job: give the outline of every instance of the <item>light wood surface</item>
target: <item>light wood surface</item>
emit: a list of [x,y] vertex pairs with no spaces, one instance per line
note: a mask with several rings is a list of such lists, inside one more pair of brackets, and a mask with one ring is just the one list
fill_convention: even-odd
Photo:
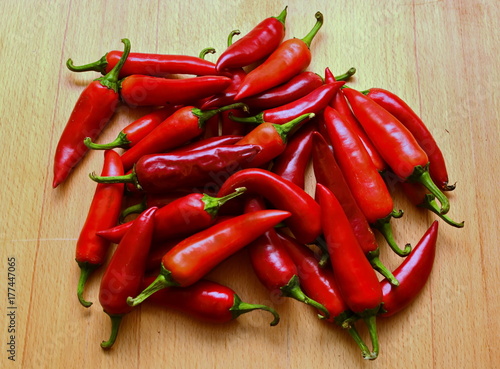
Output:
[[[500,66],[498,62],[500,9],[496,0],[472,1],[389,0],[379,1],[230,1],[23,1],[3,0],[0,6],[0,122],[0,187],[2,192],[0,280],[0,366],[4,368],[145,368],[347,368],[359,367],[388,368],[497,368],[496,346],[498,341],[500,304],[498,243],[499,171]],[[210,46],[222,52],[229,31],[238,27],[244,34],[265,17],[278,14],[288,4],[287,37],[304,37],[314,22],[314,12],[321,10],[326,23],[312,44],[313,60],[308,69],[322,74],[326,66],[338,75],[354,65],[358,72],[349,85],[358,88],[383,87],[403,97],[427,123],[446,156],[451,182],[457,182],[457,189],[450,194],[452,218],[466,221],[465,229],[455,229],[441,222],[435,266],[428,284],[413,305],[393,318],[378,321],[381,349],[378,360],[364,363],[357,348],[344,331],[319,321],[310,309],[292,300],[275,299],[257,282],[243,250],[212,272],[210,277],[235,289],[245,301],[272,304],[281,313],[281,324],[269,328],[269,314],[262,312],[247,313],[228,325],[203,324],[179,313],[141,306],[125,318],[114,349],[104,352],[98,344],[109,336],[109,320],[96,301],[102,269],[91,278],[85,295],[96,303],[88,310],[79,305],[75,292],[79,270],[74,260],[75,244],[95,187],[86,174],[102,167],[102,154],[96,151],[87,156],[64,185],[51,189],[53,155],[58,138],[81,91],[97,74],[73,74],[63,65],[70,56],[77,65],[95,60],[111,49],[121,49],[120,38],[129,37],[134,51],[198,55],[201,49]],[[397,241],[415,244],[436,216],[414,208],[395,190],[395,205],[405,210],[405,217],[392,223]],[[15,257],[15,363],[8,360],[9,339],[7,258]],[[105,143],[141,112],[123,108],[98,139]],[[401,261],[383,246],[381,258],[393,269]],[[313,182],[309,172],[309,191]]]

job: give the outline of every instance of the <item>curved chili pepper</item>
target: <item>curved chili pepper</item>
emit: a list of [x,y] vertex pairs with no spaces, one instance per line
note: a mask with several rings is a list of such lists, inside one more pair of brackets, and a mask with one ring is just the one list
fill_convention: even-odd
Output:
[[320,209],[318,204],[309,194],[299,187],[291,182],[275,174],[265,170],[257,168],[249,168],[237,172],[228,178],[219,191],[217,196],[224,196],[239,187],[245,187],[248,194],[257,194],[262,196],[274,205],[275,208],[288,211],[292,214],[285,222],[299,242],[306,243],[314,241],[321,234],[320,215]]
[[426,232],[410,254],[393,273],[400,282],[399,287],[393,287],[385,279],[380,282],[383,295],[382,299],[383,303],[380,315],[384,317],[392,316],[407,307],[415,298],[426,284],[432,269],[434,261],[437,236],[438,234],[438,221],[434,221],[431,226]]
[[324,138],[317,132],[313,132],[312,143],[313,168],[317,183],[322,184],[332,192],[340,203],[346,215],[360,245],[374,269],[391,281],[392,284],[398,285],[398,281],[379,259],[380,251],[373,233],[365,216],[359,207],[335,158]]
[[101,342],[101,347],[107,349],[111,348],[117,338],[119,327],[124,315],[130,312],[133,309],[125,302],[128,296],[138,293],[141,287],[141,283],[145,271],[146,261],[150,247],[154,225],[154,215],[157,208],[152,208],[147,210],[138,217],[131,228],[117,247],[101,280],[99,295],[99,299],[105,313],[110,316],[112,324],[111,334],[109,340]]
[[121,39],[125,46],[123,57],[110,72],[103,77],[97,79],[90,83],[81,94],[76,104],[62,133],[56,148],[54,162],[54,177],[52,186],[55,188],[65,180],[71,171],[80,161],[87,152],[88,148],[84,144],[83,140],[87,137],[95,139],[112,117],[119,103],[118,82],[118,74],[130,51],[130,41],[127,39]]
[[315,15],[317,22],[308,34],[302,39],[293,38],[285,41],[260,65],[252,71],[248,73],[241,85],[235,99],[237,101],[264,91],[277,86],[285,82],[306,69],[309,65],[312,58],[309,48],[312,40],[323,24],[323,16],[321,12],[317,12]]
[[445,214],[449,211],[450,205],[448,199],[434,183],[431,178],[428,171],[429,161],[427,154],[419,145],[415,138],[405,126],[391,114],[370,98],[353,89],[347,88],[344,93],[350,104],[356,117],[384,160],[396,175],[405,180],[411,182],[417,182],[421,183],[437,198],[441,205],[440,213]]
[[[217,75],[215,64],[198,57],[183,55],[153,54],[149,53],[130,53],[125,64],[119,74],[119,78],[123,78],[128,76],[137,74],[164,77],[173,74],[204,75]],[[95,62],[80,66],[73,65],[73,61],[69,58],[66,64],[69,69],[74,72],[96,71],[106,75],[116,65],[123,54],[121,51],[111,51]]]
[[[251,243],[248,247],[250,260],[254,271],[261,283],[272,293],[279,293],[279,295],[292,298],[309,305],[317,309],[322,313],[321,318],[329,318],[329,312],[324,306],[305,294],[301,288],[297,268],[293,260],[282,244],[274,228],[271,228]],[[252,197],[247,200],[245,207],[245,212],[247,213],[266,209],[263,199],[259,197]]]
[[[149,301],[153,304],[168,309],[173,309],[187,314],[201,321],[212,323],[225,323],[233,320],[237,318],[241,315],[256,310],[262,310],[267,311],[273,314],[274,318],[270,325],[274,326],[278,324],[280,318],[277,312],[272,308],[265,305],[247,303],[242,301],[240,297],[230,288],[215,282],[207,280],[201,280],[190,286],[184,287],[168,287],[158,291],[150,296]],[[144,279],[143,288],[145,288],[154,281],[155,277],[149,277]]]
[[157,110],[156,110],[134,121],[121,130],[115,139],[111,142],[104,144],[95,144],[90,137],[85,138],[84,141],[85,145],[90,149],[104,150],[116,148],[122,148],[127,149],[133,146],[148,134],[162,122],[176,111],[178,107],[172,106],[168,106]]
[[137,188],[149,193],[161,193],[179,188],[194,186],[202,186],[208,182],[213,180],[222,173],[228,176],[237,170],[245,166],[247,162],[252,162],[261,150],[260,146],[254,145],[241,145],[237,144],[199,150],[177,154],[170,153],[145,155],[140,158],[131,172],[122,176],[108,177],[98,176],[94,173],[90,173],[90,178],[99,183],[133,183]]
[[[379,351],[378,335],[376,329],[376,315],[379,311],[382,301],[382,290],[374,270],[364,255],[350,224],[340,204],[332,192],[322,185],[317,183],[316,192],[322,212],[322,227],[330,256],[331,265],[342,296],[347,306],[356,314],[363,319],[368,327],[372,343],[372,352],[363,358],[372,360],[377,358]],[[343,325],[348,327],[349,323],[345,321]]]
[[[324,305],[330,313],[330,317],[326,321],[342,326],[345,321],[352,318],[353,315],[345,303],[341,295],[333,273],[331,269],[320,267],[312,251],[304,245],[300,244],[293,238],[281,232],[277,232],[278,236],[286,250],[292,258],[297,267],[300,282],[304,290],[310,297]],[[369,350],[354,326],[348,325],[346,329],[361,350],[363,356],[369,356]]]
[[372,88],[367,91],[366,95],[385,109],[397,119],[409,130],[421,147],[426,153],[430,162],[429,169],[429,173],[431,177],[441,190],[450,191],[454,189],[455,185],[448,185],[448,174],[445,161],[443,154],[431,133],[420,117],[411,109],[409,105],[398,96],[391,92],[380,88]]
[[221,54],[216,63],[216,67],[219,72],[229,68],[239,68],[247,66],[268,56],[278,48],[285,35],[285,22],[287,14],[287,7],[276,17],[269,17],[262,21],[257,25],[248,33],[229,47]]
[[172,79],[143,75],[131,75],[120,81],[120,95],[122,99],[127,105],[134,106],[163,106],[167,104],[177,105],[176,104],[184,105],[191,104],[204,97],[213,95],[223,91],[231,84],[231,79],[224,76],[204,76],[176,79]]
[[224,260],[250,243],[266,231],[291,215],[289,212],[274,210],[263,210],[238,216],[204,230],[182,241],[164,255],[159,276],[135,298],[129,297],[126,302],[131,306],[136,306],[157,291],[166,287],[175,286],[185,287],[193,284],[201,279],[210,271]]
[[393,209],[393,201],[384,181],[375,167],[359,138],[349,125],[334,108],[328,107],[324,110],[324,120],[334,151],[335,157],[358,205],[369,223],[383,234],[389,245],[399,256],[406,256],[411,252],[411,247],[408,243],[402,251],[394,240],[390,224],[391,217],[402,217],[402,212],[397,213]]
[[322,85],[303,97],[299,99],[279,107],[265,110],[254,116],[242,118],[234,117],[235,121],[243,123],[258,123],[269,122],[277,124],[283,124],[304,114],[309,113],[318,114],[327,106],[337,92],[345,83],[341,81]]
[[[123,184],[97,184],[87,217],[79,235],[76,246],[76,254],[75,259],[81,269],[77,290],[77,295],[80,302],[83,306],[88,307],[93,304],[83,299],[83,295],[85,283],[91,273],[105,262],[110,242],[98,236],[96,232],[114,226],[117,222],[121,208],[124,188]],[[102,175],[123,175],[123,167],[119,156],[115,151],[109,150],[104,153],[104,162],[102,171]]]
[[411,201],[413,205],[430,210],[442,219],[448,224],[457,228],[464,228],[464,223],[463,221],[459,223],[452,220],[448,215],[440,213],[439,205],[435,202],[435,196],[429,193],[425,187],[418,183],[400,182],[401,186],[406,197]]
[[235,108],[245,108],[245,104],[235,104],[221,108],[204,111],[193,106],[186,106],[178,110],[159,125],[133,147],[126,151],[122,156],[122,160],[126,171],[132,168],[135,163],[144,155],[160,153],[176,148],[201,135],[204,131],[206,121],[223,111]]
[[[155,216],[155,227],[153,235],[154,242],[164,241],[173,238],[192,235],[193,233],[209,227],[214,224],[220,207],[230,200],[242,194],[247,189],[243,188],[238,188],[227,195],[216,198],[205,194],[197,193],[193,193],[185,196],[166,205],[158,210]],[[115,227],[97,232],[98,235],[115,243],[119,242],[126,232],[132,226],[134,221],[131,221]]]

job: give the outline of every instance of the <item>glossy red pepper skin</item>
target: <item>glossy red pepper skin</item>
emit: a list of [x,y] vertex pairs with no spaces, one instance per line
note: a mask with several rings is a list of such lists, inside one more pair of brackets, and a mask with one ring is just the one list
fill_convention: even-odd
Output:
[[159,276],[135,298],[129,297],[126,302],[132,306],[138,305],[152,294],[161,289],[172,286],[186,287],[195,283],[201,279],[210,271],[227,258],[243,248],[269,229],[290,216],[289,212],[274,210],[264,210],[241,215],[220,223],[186,238],[165,254],[162,260],[162,265]]
[[380,315],[384,317],[389,317],[399,312],[411,304],[427,283],[429,277],[434,264],[436,244],[438,233],[438,221],[434,221],[430,227],[423,236],[414,248],[413,252],[392,272],[401,283],[398,287],[391,286],[385,279],[380,282],[383,295],[383,304]]
[[453,185],[448,185],[448,174],[444,157],[442,152],[430,131],[420,117],[413,111],[409,105],[398,96],[387,90],[379,88],[371,88],[366,95],[385,109],[403,124],[411,133],[415,138],[418,143],[427,155],[430,163],[429,168],[429,172],[431,177],[441,190],[452,190],[456,187]]
[[297,239],[303,243],[309,243],[314,241],[321,233],[321,226],[320,222],[321,214],[319,206],[315,200],[305,191],[291,182],[275,174],[265,170],[257,168],[248,168],[240,171],[230,176],[222,186],[217,196],[224,196],[239,187],[245,187],[248,194],[256,194],[262,196],[271,203],[275,208],[288,211],[292,214],[285,222]]
[[[97,184],[95,192],[85,221],[76,244],[76,252],[75,259],[81,270],[77,293],[80,303],[87,308],[93,303],[83,300],[83,294],[84,286],[89,275],[106,261],[108,250],[110,246],[110,242],[98,236],[96,232],[113,226],[117,223],[121,208],[124,188],[124,184]],[[114,151],[110,150],[104,152],[104,161],[102,175],[123,175],[123,167],[119,155]]]
[[243,69],[239,69],[227,71],[221,75],[231,78],[231,84],[223,91],[207,98],[201,105],[201,109],[209,109],[216,108],[228,105],[234,103],[234,98],[236,94],[239,87],[247,74]]
[[151,208],[142,213],[135,221],[133,227],[129,230],[115,250],[100,283],[99,300],[105,313],[110,316],[112,323],[112,331],[109,340],[101,343],[101,347],[107,349],[111,348],[115,341],[117,336],[120,323],[124,315],[130,312],[133,309],[125,302],[128,296],[136,294],[140,289],[145,270],[147,258],[151,243],[154,225],[154,215],[157,209]]
[[222,135],[220,136],[207,138],[196,141],[185,145],[168,152],[174,154],[178,154],[190,152],[196,150],[202,150],[214,148],[221,146],[226,146],[234,144],[244,137],[241,135]]
[[295,38],[284,41],[280,45],[262,64],[247,74],[238,91],[234,101],[239,101],[250,96],[260,93],[283,83],[305,70],[309,65],[312,59],[311,53],[309,47],[313,37],[318,32],[322,25],[323,21],[323,15],[318,11],[315,16],[317,20],[316,24],[310,32],[304,39],[299,39]]
[[193,104],[199,99],[219,93],[225,90],[231,83],[231,79],[224,76],[205,76],[177,79],[170,79],[158,77],[142,75],[132,75],[121,80],[121,86],[120,95],[122,99],[127,105],[134,106],[163,106],[168,104],[177,105],[186,105]]
[[237,122],[231,119],[231,116],[243,117],[248,116],[246,113],[236,109],[232,109],[234,110],[229,110],[221,113],[220,116],[221,135],[238,135],[243,136],[247,134],[253,127],[249,127],[248,125]]
[[[216,75],[217,73],[214,63],[195,56],[143,53],[130,53],[125,64],[119,74],[119,78],[123,78],[128,76],[137,74],[164,77],[173,74],[204,75]],[[106,75],[117,63],[123,53],[120,51],[110,51],[99,60],[89,64],[81,66],[74,66],[71,59],[68,60],[67,67],[74,72],[96,71]]]

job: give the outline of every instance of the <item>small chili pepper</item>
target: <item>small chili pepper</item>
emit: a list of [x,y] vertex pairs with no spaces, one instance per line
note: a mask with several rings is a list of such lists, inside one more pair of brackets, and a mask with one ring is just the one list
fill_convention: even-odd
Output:
[[207,138],[196,141],[177,148],[169,151],[170,154],[179,154],[184,153],[191,152],[195,150],[204,150],[214,148],[221,146],[226,146],[234,144],[244,137],[241,135],[222,135],[220,136]]
[[164,255],[159,276],[135,298],[129,297],[126,302],[131,306],[136,306],[157,291],[166,287],[175,286],[185,287],[194,284],[224,260],[250,243],[270,228],[290,216],[289,212],[274,210],[264,210],[241,215],[215,225],[183,240]]
[[219,72],[229,68],[239,68],[247,66],[268,56],[278,48],[285,35],[285,22],[287,14],[287,7],[276,17],[269,17],[262,21],[243,37],[230,46],[221,54],[216,63],[216,67]]
[[[241,315],[256,310],[262,310],[270,312],[274,317],[270,325],[274,326],[278,324],[280,319],[279,314],[272,308],[265,305],[247,303],[242,301],[240,297],[230,288],[215,282],[207,280],[201,280],[190,286],[184,287],[168,287],[158,291],[151,295],[148,301],[158,306],[168,309],[173,309],[187,314],[201,321],[212,323],[225,323],[233,320],[237,318]],[[149,277],[144,279],[143,288],[145,288],[154,281],[154,277]]]
[[416,297],[425,285],[428,279],[432,269],[434,261],[436,244],[438,232],[438,221],[434,221],[431,226],[416,245],[413,251],[401,264],[393,273],[400,282],[399,287],[393,287],[385,279],[380,282],[383,295],[382,299],[383,303],[380,315],[384,317],[392,316],[407,307]]
[[[328,268],[320,267],[312,251],[304,245],[299,243],[293,238],[281,232],[277,232],[279,238],[293,260],[297,267],[300,282],[304,290],[310,297],[324,305],[330,313],[330,317],[325,321],[335,323],[341,326],[347,320],[352,318],[353,314],[344,302],[334,276],[332,270]],[[369,356],[371,353],[354,326],[348,325],[346,329],[361,350],[363,356]]]
[[[350,224],[340,204],[332,192],[322,185],[317,183],[316,192],[322,212],[322,227],[327,245],[333,272],[341,294],[346,304],[353,312],[364,320],[368,328],[372,344],[372,352],[363,358],[372,360],[377,358],[379,351],[378,335],[376,329],[376,315],[380,309],[382,301],[382,290],[374,270],[364,255]],[[344,321],[343,326],[349,326],[348,322]]]
[[248,194],[256,194],[262,196],[271,203],[275,208],[288,211],[292,214],[285,222],[297,239],[301,242],[306,243],[312,242],[321,234],[320,215],[320,209],[318,204],[309,194],[299,187],[291,182],[275,174],[265,170],[257,168],[248,168],[235,173],[226,180],[219,191],[218,196],[224,196],[239,187],[245,187]]
[[380,251],[373,233],[365,216],[359,207],[343,174],[333,154],[325,140],[318,132],[313,132],[312,147],[313,167],[314,173],[317,183],[321,184],[330,190],[335,196],[341,205],[346,215],[360,245],[374,269],[391,281],[392,284],[398,285],[398,281],[387,268],[379,259]]
[[449,191],[454,189],[455,185],[448,185],[448,174],[445,161],[443,154],[431,133],[420,117],[411,109],[409,105],[398,96],[391,92],[380,88],[371,88],[366,93],[366,95],[385,109],[403,124],[411,133],[428,156],[430,164],[429,167],[429,173],[431,177],[441,190]]
[[[124,65],[119,74],[119,78],[123,78],[128,76],[137,74],[164,77],[173,74],[204,75],[217,75],[215,64],[198,57],[183,55],[153,54],[147,53],[130,53]],[[96,71],[106,75],[118,62],[123,54],[121,51],[111,51],[95,62],[80,66],[73,65],[73,61],[69,58],[66,64],[69,69],[74,72]]]
[[178,110],[159,125],[145,137],[133,147],[126,151],[122,156],[122,160],[126,171],[132,168],[135,163],[143,156],[149,154],[155,154],[171,150],[185,144],[190,140],[200,136],[204,131],[206,121],[223,111],[235,108],[245,108],[245,105],[240,103],[221,108],[204,111],[193,106],[186,106]]
[[391,217],[402,217],[402,212],[397,213],[393,209],[393,201],[384,181],[375,167],[359,138],[351,127],[349,123],[343,119],[335,109],[328,107],[324,110],[324,120],[333,148],[335,157],[358,205],[369,223],[383,234],[392,250],[400,256],[407,256],[411,250],[411,246],[407,244],[404,250],[400,249],[393,237],[390,222]]
[[126,303],[127,296],[135,294],[140,291],[141,285],[145,270],[147,256],[150,248],[154,224],[154,215],[157,208],[152,208],[147,210],[138,217],[133,226],[127,233],[117,247],[101,280],[99,295],[99,299],[105,313],[109,315],[111,319],[112,327],[111,334],[108,340],[101,343],[101,347],[105,349],[111,348],[115,342],[123,316],[132,310],[130,306]]
[[400,182],[401,186],[406,197],[411,201],[413,205],[432,211],[434,213],[442,219],[448,224],[457,228],[464,228],[464,223],[463,221],[459,223],[454,221],[446,214],[441,214],[440,211],[439,206],[435,200],[435,196],[429,193],[425,187],[418,183]]
[[[217,198],[205,194],[193,193],[185,196],[166,205],[158,210],[155,216],[155,227],[152,239],[156,242],[164,241],[173,238],[185,236],[189,236],[196,232],[207,228],[214,224],[220,207],[230,200],[240,195],[245,192],[246,188],[238,188],[232,192]],[[115,243],[119,242],[126,232],[132,225],[134,221],[131,221],[106,230],[97,232],[98,235]]]
[[323,24],[323,16],[321,12],[317,12],[315,15],[317,22],[308,34],[302,39],[293,38],[282,42],[278,48],[259,66],[247,74],[239,89],[235,99],[237,101],[262,92],[279,85],[285,82],[306,69],[309,65],[312,59],[311,53],[309,49],[312,40]]
[[99,183],[132,183],[139,189],[147,193],[161,193],[175,189],[193,186],[202,186],[222,173],[228,176],[237,170],[243,167],[257,156],[261,149],[259,145],[228,145],[177,154],[168,153],[145,155],[141,157],[135,165],[131,173],[120,176],[109,177],[97,176],[91,172],[90,178]]
[[427,154],[419,145],[415,138],[405,126],[391,114],[370,98],[353,89],[345,88],[344,93],[352,108],[353,112],[382,157],[395,174],[406,181],[422,183],[438,200],[441,205],[440,213],[445,214],[449,211],[450,205],[448,199],[434,183],[431,178],[428,171],[429,161]]
[[89,84],[81,94],[77,102],[61,135],[55,151],[53,189],[60,184],[67,178],[70,172],[81,160],[88,150],[83,141],[87,137],[95,139],[112,117],[119,103],[118,82],[118,74],[130,51],[130,41],[127,39],[121,39],[125,46],[123,57],[109,73],[102,77],[95,80]]
[[[321,318],[329,318],[329,312],[324,306],[305,294],[301,288],[297,268],[293,260],[282,244],[274,228],[271,228],[251,243],[248,247],[250,260],[254,271],[261,283],[272,293],[277,293],[282,296],[292,298],[309,305],[317,309],[322,313]],[[245,212],[247,213],[266,209],[263,199],[259,197],[252,197],[247,200],[245,207]]]
[[95,144],[90,137],[84,138],[84,143],[88,148],[93,149],[104,150],[116,148],[122,148],[127,149],[133,146],[177,110],[177,107],[172,106],[168,106],[156,110],[134,121],[121,130],[115,139],[111,142],[104,144]]
[[[123,184],[97,184],[87,217],[79,235],[76,246],[76,254],[75,259],[81,269],[77,290],[77,295],[80,302],[83,306],[88,307],[93,304],[83,299],[83,295],[85,283],[91,273],[105,262],[110,243],[97,235],[97,231],[111,227],[116,224],[121,209],[123,193],[124,188]],[[102,171],[102,175],[119,175],[123,174],[123,167],[119,156],[115,151],[109,150],[104,153],[104,162]]]

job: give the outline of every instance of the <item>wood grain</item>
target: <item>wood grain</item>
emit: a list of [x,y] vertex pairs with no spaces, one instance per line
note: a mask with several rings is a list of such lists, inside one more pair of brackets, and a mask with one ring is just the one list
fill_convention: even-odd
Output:
[[[395,368],[402,364],[410,368],[495,368],[494,346],[499,328],[500,290],[495,286],[500,277],[496,248],[499,238],[499,168],[500,70],[498,62],[500,9],[496,0],[469,0],[299,1],[178,1],[55,1],[45,2],[4,0],[0,8],[0,73],[2,84],[0,91],[0,158],[2,199],[0,265],[2,272],[0,318],[1,366],[6,368],[139,367],[200,368],[283,368],[318,367],[341,368],[368,365],[374,368]],[[52,190],[52,162],[56,143],[74,104],[83,89],[97,74],[73,74],[63,65],[70,56],[77,65],[98,59],[108,50],[121,48],[120,38],[130,38],[133,51],[194,54],[209,46],[223,51],[229,30],[239,28],[244,34],[265,17],[277,14],[288,4],[287,37],[303,37],[314,24],[314,12],[322,10],[326,23],[312,44],[313,61],[308,69],[322,74],[326,66],[340,74],[354,65],[358,72],[350,85],[356,88],[384,87],[404,98],[427,123],[446,156],[451,179],[458,187],[450,196],[452,218],[467,222],[461,231],[441,223],[435,267],[427,286],[412,306],[391,319],[378,319],[381,353],[377,361],[365,364],[345,331],[318,321],[312,311],[300,304],[268,295],[251,271],[245,250],[235,255],[211,273],[213,279],[229,285],[249,302],[268,303],[280,311],[282,322],[276,327],[269,327],[270,317],[265,311],[244,315],[236,321],[222,326],[197,322],[181,313],[166,311],[143,305],[125,318],[116,347],[105,353],[98,344],[109,336],[109,321],[97,302],[89,309],[81,308],[75,296],[78,268],[74,260],[74,247],[95,187],[86,174],[102,167],[102,153],[94,152],[83,160],[66,183]],[[414,208],[394,189],[395,204],[406,211],[404,218],[393,222],[397,242],[415,244],[436,216]],[[16,257],[15,304],[15,363],[8,360],[9,327],[7,286],[7,257]],[[105,143],[140,113],[123,107],[98,139]],[[96,302],[101,270],[90,279],[86,296]],[[393,269],[401,261],[383,246],[381,258]],[[312,191],[314,179],[308,172],[308,190]]]

